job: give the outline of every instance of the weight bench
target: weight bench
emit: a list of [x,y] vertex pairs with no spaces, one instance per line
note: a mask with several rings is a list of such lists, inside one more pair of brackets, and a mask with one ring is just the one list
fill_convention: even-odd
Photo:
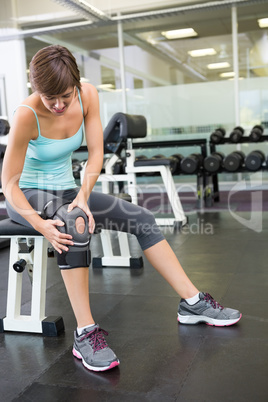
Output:
[[[138,173],[158,172],[161,176],[174,214],[174,218],[156,218],[157,225],[172,226],[179,231],[187,222],[174,182],[171,172],[170,165],[172,162],[172,158],[150,159],[143,161],[135,161],[135,151],[132,147],[132,140],[136,138],[144,138],[147,134],[147,122],[145,117],[141,115],[131,115],[119,112],[112,116],[108,124],[104,130],[104,154],[112,155],[106,160],[104,168],[104,173],[101,173],[98,179],[102,186],[102,193],[111,194],[115,183],[127,182],[128,193],[133,203],[138,205],[138,197],[136,179]],[[132,258],[130,254],[128,239],[126,233],[119,232],[118,237],[120,255],[114,255],[111,242],[110,231],[106,230],[102,230],[100,235],[104,256],[92,261],[93,267],[100,268],[104,266],[121,266],[135,268],[143,267],[142,257]],[[115,174],[114,169],[117,163],[122,158],[126,159],[125,173]],[[80,180],[83,181],[84,174],[86,167],[86,163],[84,163],[80,172]]]
[[[119,112],[113,115],[108,124],[104,130],[104,153],[112,156],[106,160],[104,168],[105,172],[99,175],[98,181],[102,182],[102,191],[105,193],[111,193],[111,183],[120,182],[127,182],[128,193],[131,197],[134,204],[138,204],[138,198],[136,178],[137,174],[142,173],[158,173],[160,174],[172,208],[174,218],[156,218],[157,224],[161,226],[173,226],[178,230],[187,223],[187,219],[185,215],[175,186],[170,167],[173,162],[173,158],[162,158],[154,159],[136,160],[135,155],[135,151],[132,147],[132,140],[147,137],[147,122],[145,117],[141,115],[132,115]],[[114,170],[116,163],[121,159],[125,159],[125,173],[114,174]],[[80,172],[80,177],[82,181],[86,164],[85,164]]]
[[[45,316],[46,286],[47,272],[47,258],[49,241],[38,232],[32,228],[27,227],[14,222],[10,218],[0,221],[0,238],[10,239],[9,267],[7,299],[6,316],[0,320],[0,332],[8,331],[12,331],[34,333],[40,333],[46,336],[57,336],[64,331],[64,325],[62,317]],[[27,270],[32,283],[31,306],[31,315],[21,315],[22,280],[23,270]]]

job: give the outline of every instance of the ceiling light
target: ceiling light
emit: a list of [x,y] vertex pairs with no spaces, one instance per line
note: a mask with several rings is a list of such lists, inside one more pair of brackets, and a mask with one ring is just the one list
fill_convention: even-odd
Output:
[[235,76],[235,72],[223,72],[225,73],[221,73],[220,76],[220,77],[225,78],[231,78]]
[[103,90],[105,90],[110,91],[115,89],[115,86],[112,84],[99,84],[101,85],[97,85],[97,87]]
[[267,28],[268,26],[268,18],[261,18],[263,19],[258,19],[258,23],[260,28]]
[[197,36],[197,33],[191,28],[187,28],[183,29],[180,29],[168,31],[162,32],[160,33],[168,39],[176,39],[190,37]]
[[157,41],[151,38],[149,38],[148,37],[147,42],[154,46],[155,45],[157,44]]
[[229,68],[230,66],[231,65],[227,62],[222,62],[218,63],[212,63],[207,65],[207,68],[210,69],[216,69]]
[[211,55],[215,55],[217,53],[215,49],[213,48],[208,48],[206,49],[199,49],[188,51],[188,54],[192,57],[199,57]]

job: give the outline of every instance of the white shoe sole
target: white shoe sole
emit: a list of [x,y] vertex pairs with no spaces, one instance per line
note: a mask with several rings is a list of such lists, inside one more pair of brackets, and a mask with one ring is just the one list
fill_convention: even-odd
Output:
[[73,348],[72,352],[74,356],[80,360],[82,360],[82,364],[88,369],[94,371],[105,371],[113,368],[119,365],[120,363],[118,359],[117,360],[112,362],[109,366],[104,366],[100,367],[92,366],[85,362],[85,361],[80,353],[74,348]]
[[241,313],[239,317],[239,318],[227,320],[220,320],[200,315],[194,316],[188,316],[180,315],[178,312],[178,316],[177,320],[182,324],[190,324],[206,323],[207,325],[216,326],[228,326],[232,325],[236,323],[241,319],[242,315]]

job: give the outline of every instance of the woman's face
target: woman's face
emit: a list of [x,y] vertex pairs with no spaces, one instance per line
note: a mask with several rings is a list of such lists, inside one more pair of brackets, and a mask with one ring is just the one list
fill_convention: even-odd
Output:
[[53,113],[53,115],[60,116],[64,114],[70,105],[73,99],[74,95],[74,87],[69,87],[64,93],[57,95],[44,95],[40,94],[40,97],[44,105],[49,111]]

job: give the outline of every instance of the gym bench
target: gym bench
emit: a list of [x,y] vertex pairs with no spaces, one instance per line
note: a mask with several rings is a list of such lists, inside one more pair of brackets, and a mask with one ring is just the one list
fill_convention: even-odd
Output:
[[[12,331],[34,333],[39,333],[45,336],[57,336],[64,331],[64,325],[62,317],[45,316],[46,289],[47,271],[48,241],[38,232],[32,228],[27,227],[14,222],[10,218],[0,221],[0,238],[10,239],[9,268],[6,316],[0,319],[0,332],[8,331]],[[21,315],[22,280],[23,270],[27,270],[32,283],[31,306],[31,311],[30,315]]]
[[[156,218],[156,223],[160,225],[173,226],[178,232],[187,222],[173,179],[170,168],[171,158],[162,158],[157,160],[135,161],[135,152],[132,141],[139,138],[143,138],[147,136],[147,122],[145,117],[141,115],[131,115],[119,112],[113,115],[105,129],[103,134],[104,140],[104,154],[111,156],[106,159],[103,173],[98,177],[98,182],[101,182],[103,193],[110,194],[121,197],[125,194],[114,194],[113,188],[115,182],[120,183],[127,182],[128,194],[131,198],[131,202],[138,205],[138,196],[136,180],[137,173],[153,173],[157,172],[161,175],[172,209],[174,216],[173,218]],[[102,230],[100,234],[104,257],[97,258],[92,259],[93,267],[100,268],[107,266],[121,266],[133,268],[139,268],[143,266],[142,257],[131,258],[127,233],[119,232],[118,238],[120,254],[115,256],[111,242],[111,233],[107,230]],[[125,159],[125,173],[114,174],[114,168],[116,164],[121,158]],[[82,183],[86,167],[86,162],[81,166],[80,175],[80,180]],[[87,148],[83,146],[78,151],[87,152]]]

